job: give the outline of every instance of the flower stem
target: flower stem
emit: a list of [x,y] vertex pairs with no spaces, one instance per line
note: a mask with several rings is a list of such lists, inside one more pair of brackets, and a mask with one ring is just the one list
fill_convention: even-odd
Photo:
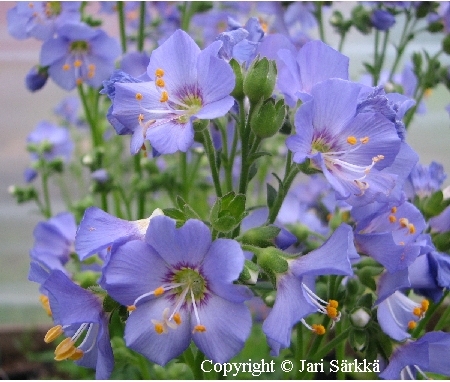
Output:
[[139,52],[143,51],[145,36],[145,22],[146,2],[141,0],[140,5],[140,12],[139,27],[138,31],[137,48]]
[[220,181],[219,174],[216,164],[216,159],[215,152],[213,144],[210,133],[209,128],[205,128],[202,132],[203,136],[203,141],[206,153],[208,157],[214,185],[217,197],[221,197],[222,193]]
[[347,339],[350,331],[350,327],[348,327],[339,334],[329,342],[322,348],[314,354],[311,354],[311,359],[314,360],[318,360],[324,357],[338,345]]
[[126,33],[125,28],[125,23],[124,6],[123,1],[118,1],[117,3],[117,7],[119,22],[119,26],[120,38],[122,50],[123,53],[126,53],[127,49]]
[[46,166],[45,167],[42,172],[42,187],[44,202],[44,208],[42,212],[47,219],[51,217],[52,215],[50,197],[48,185],[48,174]]

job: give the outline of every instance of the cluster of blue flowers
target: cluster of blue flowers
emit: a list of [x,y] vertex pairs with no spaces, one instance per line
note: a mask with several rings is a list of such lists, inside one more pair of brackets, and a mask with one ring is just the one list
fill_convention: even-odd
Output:
[[[98,27],[102,23],[87,13],[86,4],[79,2],[20,2],[8,12],[9,32],[18,39],[33,37],[43,41],[39,64],[26,76],[27,87],[33,92],[43,87],[48,77],[65,90],[79,89],[79,98],[65,100],[55,110],[64,127],[42,121],[27,138],[33,166],[24,173],[29,184],[41,174],[43,201],[35,187],[11,190],[20,201],[35,200],[47,220],[35,227],[29,279],[40,284],[41,300],[55,324],[46,334],[46,343],[65,337],[55,348],[55,360],[74,360],[78,365],[96,369],[96,379],[108,379],[115,368],[111,339],[121,326],[126,346],[162,367],[174,359],[184,360],[197,374],[190,343],[194,343],[200,354],[216,363],[226,363],[242,351],[254,325],[261,325],[271,356],[286,356],[289,347],[299,359],[326,356],[331,349],[319,344],[326,336],[336,348],[334,357],[346,358],[344,341],[351,343],[354,358],[379,358],[382,362],[381,379],[412,378],[418,373],[431,372],[450,375],[446,354],[450,347],[449,325],[443,318],[433,329],[425,326],[437,309],[445,307],[450,286],[450,199],[441,189],[446,177],[441,164],[421,165],[417,154],[407,143],[407,128],[427,90],[450,78],[436,57],[427,56],[428,69],[418,54],[400,78],[395,70],[382,72],[385,50],[377,50],[373,65],[366,64],[370,81],[353,82],[349,76],[349,58],[319,39],[310,38],[310,31],[323,23],[322,3],[236,3],[230,4],[102,3],[98,14],[119,14],[121,44]],[[356,5],[348,21],[336,9],[330,20],[342,43],[351,28],[387,38],[399,15],[406,17],[405,31],[412,19],[427,19],[429,32],[443,35],[442,53],[449,53],[450,5],[398,2]],[[67,204],[71,211],[52,215],[48,179],[71,160],[75,145],[68,132],[73,131],[92,146],[82,155],[79,173],[89,168],[91,186],[85,199]],[[308,354],[302,354],[302,345],[293,341],[293,332],[314,342]],[[130,154],[122,154],[123,135],[130,135]],[[264,302],[261,317],[255,315],[256,304]],[[399,60],[406,45],[398,45]]]

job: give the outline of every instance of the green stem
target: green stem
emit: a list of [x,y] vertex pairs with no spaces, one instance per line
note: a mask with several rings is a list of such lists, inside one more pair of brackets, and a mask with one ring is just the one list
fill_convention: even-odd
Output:
[[439,331],[443,329],[445,326],[449,324],[450,310],[450,305],[449,305],[441,316],[436,325],[434,329],[435,331]]
[[241,148],[241,170],[239,186],[239,193],[246,195],[248,184],[248,179],[250,164],[248,160],[250,153],[250,148],[249,143],[251,130],[249,124],[253,108],[251,106],[248,117],[246,122],[245,119],[245,115],[242,120],[242,114],[244,114],[244,109],[243,102],[241,99],[240,104],[240,112],[241,116],[240,121]]
[[205,128],[202,132],[203,136],[203,141],[206,153],[208,157],[214,185],[217,197],[221,197],[222,193],[220,181],[219,174],[216,164],[215,150],[213,144],[210,133],[209,128]]
[[372,86],[376,86],[378,82],[379,76],[379,71],[378,62],[379,60],[378,55],[379,35],[379,30],[375,30],[374,53],[374,66],[373,64],[374,71],[373,75]]
[[315,13],[319,27],[319,35],[321,40],[325,43],[326,43],[325,38],[325,34],[323,22],[322,11],[322,3],[323,2],[319,1],[313,4],[315,4]]
[[189,196],[187,166],[187,156],[186,152],[180,152],[180,166],[181,188],[181,193],[184,200],[188,203],[189,203],[189,199],[188,201]]
[[124,6],[123,1],[118,1],[117,3],[117,7],[119,22],[119,28],[120,38],[122,50],[123,53],[126,53],[127,49],[126,33],[125,28],[125,23]]
[[51,217],[52,215],[51,205],[48,184],[48,175],[47,168],[45,167],[42,172],[42,187],[44,202],[44,206],[45,206],[42,212],[47,219]]
[[98,147],[100,143],[97,132],[95,120],[93,119],[90,108],[88,103],[87,96],[84,90],[84,88],[82,84],[80,84],[77,86],[80,99],[81,99],[85,115],[90,128],[92,140],[93,147]]
[[181,22],[181,29],[187,32],[189,28],[190,20],[192,16],[191,7],[192,5],[190,1],[185,1],[183,5],[182,11]]
[[139,52],[143,51],[145,36],[145,20],[146,6],[146,2],[141,0],[140,5],[140,12],[139,27],[138,31],[137,48]]
[[[410,40],[407,38],[410,34],[409,25],[411,21],[411,14],[409,10],[407,10],[405,14],[406,19],[405,22],[399,44],[397,48],[397,54],[390,72],[388,81],[392,81],[394,75],[398,65],[399,64],[407,44]],[[413,26],[411,29],[413,29],[415,22]]]
[[[137,219],[142,219],[144,218],[145,210],[145,193],[141,191],[138,191],[137,194]],[[143,177],[141,163],[141,159],[139,153],[137,153],[134,157],[134,170],[139,180],[141,180]]]
[[348,327],[339,334],[313,355],[310,351],[312,361],[313,360],[319,360],[326,356],[329,352],[333,350],[337,345],[341,343],[347,339],[350,331],[350,327]]
[[[342,341],[335,346],[336,352],[336,359],[338,360],[339,364],[344,360],[345,356],[345,342]],[[336,336],[338,337],[343,331],[343,321],[340,321],[336,326]],[[345,373],[339,368],[337,372],[337,379],[340,380],[344,380],[345,378]]]
[[286,160],[286,167],[285,176],[282,182],[283,188],[279,187],[279,189],[276,197],[274,203],[270,209],[269,218],[268,216],[267,224],[273,224],[277,216],[286,195],[295,177],[300,171],[299,167],[296,165],[292,165],[291,160],[292,162],[292,152],[288,151],[288,154]]
[[431,303],[423,319],[419,321],[419,323],[412,333],[412,337],[414,338],[418,338],[422,331],[430,320],[433,315],[441,304],[445,299],[449,293],[450,291],[450,290],[446,290],[448,291],[445,291],[441,299],[436,303]]

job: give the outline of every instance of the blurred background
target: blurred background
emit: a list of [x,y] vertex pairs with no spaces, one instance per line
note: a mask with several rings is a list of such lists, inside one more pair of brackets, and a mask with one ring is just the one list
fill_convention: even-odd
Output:
[[[0,326],[18,325],[31,326],[41,323],[51,323],[40,305],[38,299],[39,294],[37,285],[27,280],[29,261],[28,253],[33,244],[33,228],[42,219],[33,204],[16,205],[15,201],[8,193],[8,186],[13,185],[24,185],[23,173],[29,162],[29,155],[26,150],[26,137],[42,119],[56,122],[52,110],[68,93],[58,87],[50,80],[44,88],[35,93],[31,93],[25,88],[24,79],[28,71],[38,62],[41,42],[31,39],[19,41],[9,36],[7,29],[6,12],[16,4],[12,2],[0,2],[0,207]],[[444,106],[450,104],[449,92],[440,86],[426,101],[427,114],[416,116],[408,132],[407,141],[419,154],[421,163],[427,165],[433,160],[443,164],[445,171],[450,174],[450,117]],[[358,80],[363,71],[362,60],[370,60],[373,50],[373,36],[365,36],[355,33],[348,38],[343,53],[350,57],[350,72],[353,80]],[[427,32],[411,45],[406,53],[405,58],[410,57],[411,52],[426,49],[432,54],[439,49],[439,39]],[[338,42],[331,29],[326,28],[327,43],[336,48]],[[63,211],[63,205],[55,194],[53,202],[55,213]],[[391,32],[392,40],[397,40],[401,29],[400,20]],[[354,3],[338,3],[341,10],[348,13]],[[116,30],[114,20],[107,23],[108,33],[114,35]],[[450,179],[446,179],[445,186],[450,185]],[[442,60],[448,65],[448,56]],[[392,54],[386,61],[392,60]]]

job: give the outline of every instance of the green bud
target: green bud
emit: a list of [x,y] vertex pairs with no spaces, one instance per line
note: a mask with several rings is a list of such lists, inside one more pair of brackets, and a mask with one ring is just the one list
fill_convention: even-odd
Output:
[[441,21],[437,21],[437,22],[430,23],[427,28],[427,30],[431,33],[436,33],[440,32],[444,29],[444,25]]
[[244,244],[257,246],[263,248],[270,246],[273,246],[274,241],[275,237],[279,234],[280,228],[273,226],[263,226],[261,227],[255,227],[248,230],[244,232],[241,236],[236,239],[240,241]]
[[246,284],[254,285],[257,281],[259,273],[259,267],[254,263],[250,261],[246,260],[245,261],[244,268],[241,273],[239,277],[239,280]]
[[244,81],[243,76],[242,69],[240,65],[235,59],[231,59],[229,63],[235,75],[235,87],[230,95],[234,97],[234,98],[238,100],[242,100],[243,99],[245,95],[244,94],[243,85]]
[[367,331],[356,329],[350,331],[349,336],[349,342],[355,351],[362,351],[366,348],[366,344],[368,341],[368,336],[366,332]]
[[442,46],[443,50],[446,54],[450,55],[450,34],[448,34],[442,41]]
[[353,310],[350,315],[350,320],[353,326],[361,329],[365,327],[370,322],[371,316],[370,311],[364,308],[360,307]]
[[370,11],[366,9],[361,5],[356,6],[358,7],[353,8],[352,13],[352,18],[354,26],[358,29],[361,33],[366,34],[370,33],[372,26],[370,18]]
[[287,261],[284,257],[284,253],[281,251],[273,247],[269,247],[262,250],[257,254],[257,259],[258,263],[263,270],[270,274],[281,274],[287,272],[289,267]]
[[62,159],[60,158],[56,158],[48,163],[48,166],[52,172],[61,173],[63,172],[64,168],[64,163]]
[[22,203],[37,199],[38,194],[36,190],[33,186],[24,187],[20,187],[13,185],[8,188],[8,190],[9,194],[15,197],[17,201],[18,204]]
[[271,98],[259,103],[251,117],[250,124],[251,128],[256,135],[261,138],[267,138],[276,134],[280,129],[284,121],[286,110],[283,100],[279,100],[276,104],[274,99]]
[[208,127],[210,121],[208,119],[204,120],[199,120],[198,118],[195,122],[194,120],[193,127],[195,132],[201,132],[206,128]]
[[277,70],[275,61],[264,58],[260,59],[257,56],[250,66],[244,80],[243,86],[243,90],[249,99],[251,103],[256,104],[261,98],[264,100],[268,98],[272,95],[275,85],[277,74]]
[[217,199],[212,208],[210,214],[210,220],[213,228],[220,232],[228,232],[236,228],[247,214],[245,211],[245,205],[246,199],[244,194],[236,194],[235,192],[231,192]]

